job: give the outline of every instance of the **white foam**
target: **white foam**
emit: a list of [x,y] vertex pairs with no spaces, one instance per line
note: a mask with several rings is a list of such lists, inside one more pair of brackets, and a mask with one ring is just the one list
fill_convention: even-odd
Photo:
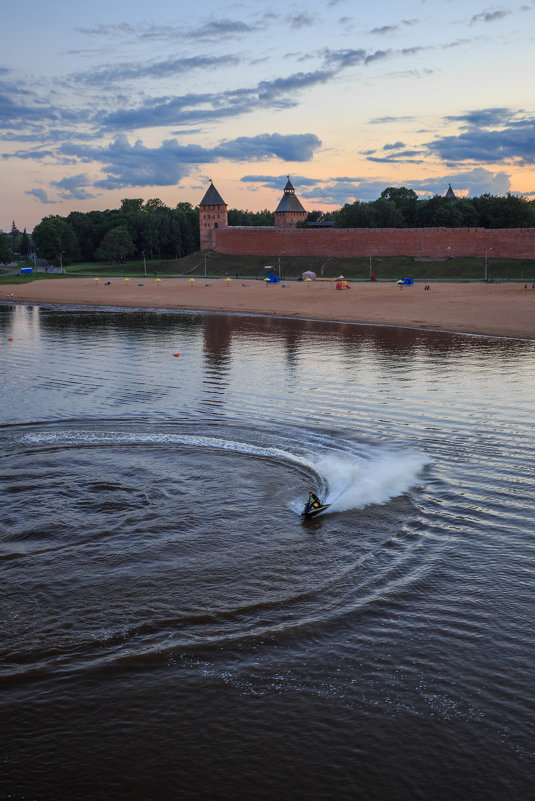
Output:
[[346,511],[352,509],[361,509],[370,504],[383,504],[392,498],[400,496],[419,483],[421,471],[429,462],[428,458],[418,453],[376,449],[370,448],[367,459],[351,454],[326,454],[321,456],[315,465],[316,469],[324,479],[329,488],[328,494],[322,501],[332,504],[330,511]]
[[[52,432],[27,433],[20,438],[26,444],[67,446],[124,445],[184,445],[199,448],[213,448],[282,461],[300,466],[319,482],[318,490],[322,495],[323,502],[331,504],[330,513],[362,508],[371,504],[382,504],[393,498],[401,495],[417,484],[422,470],[429,460],[421,454],[374,447],[363,448],[357,453],[345,442],[345,450],[333,442],[333,449],[322,447],[319,454],[305,448],[301,454],[275,447],[262,446],[215,437],[169,433],[139,432],[64,431]],[[302,498],[290,501],[290,508],[302,510]]]

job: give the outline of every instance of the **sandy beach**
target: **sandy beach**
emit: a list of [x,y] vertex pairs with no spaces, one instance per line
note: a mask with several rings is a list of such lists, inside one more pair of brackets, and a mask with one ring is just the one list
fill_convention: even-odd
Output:
[[535,339],[535,291],[531,284],[517,283],[433,283],[427,291],[423,282],[401,288],[395,283],[353,283],[349,290],[336,290],[335,283],[322,281],[267,284],[260,280],[182,279],[174,278],[157,280],[152,278],[126,280],[122,278],[103,279],[81,278],[36,281],[25,285],[3,285],[0,291],[0,300],[27,303],[136,308],[199,310],[242,313],[366,324],[375,324],[529,339]]

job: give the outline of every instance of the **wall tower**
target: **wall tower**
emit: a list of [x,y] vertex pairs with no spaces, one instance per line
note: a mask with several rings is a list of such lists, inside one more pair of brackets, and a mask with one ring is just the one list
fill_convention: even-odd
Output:
[[307,213],[299,200],[295,194],[296,193],[288,175],[288,180],[282,197],[277,208],[274,213],[274,221],[275,227],[295,228],[296,224],[300,221],[304,221],[307,217]]
[[210,181],[210,186],[199,205],[200,247],[201,250],[215,249],[215,231],[219,228],[228,226],[227,206],[214,186],[212,181]]

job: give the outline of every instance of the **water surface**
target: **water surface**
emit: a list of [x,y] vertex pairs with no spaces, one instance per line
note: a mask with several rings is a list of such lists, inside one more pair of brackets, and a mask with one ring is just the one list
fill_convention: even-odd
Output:
[[[534,721],[534,407],[535,343],[392,329],[216,315],[0,307],[2,389],[0,551],[1,746],[0,799],[356,799],[398,801],[421,799],[531,799]],[[305,523],[300,514],[310,488],[332,505],[326,514]]]

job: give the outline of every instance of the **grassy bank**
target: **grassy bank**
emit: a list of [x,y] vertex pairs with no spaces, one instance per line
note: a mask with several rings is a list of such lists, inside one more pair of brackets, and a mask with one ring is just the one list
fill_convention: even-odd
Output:
[[[146,266],[146,277],[184,276],[197,278],[235,276],[263,280],[265,266],[272,265],[277,276],[280,272],[281,278],[288,280],[297,279],[305,270],[312,270],[318,277],[333,278],[342,275],[351,280],[370,280],[370,261],[368,257],[339,259],[304,257],[280,257],[271,255],[263,256],[230,256],[211,252],[203,253],[197,252],[180,259],[147,261]],[[452,280],[456,281],[483,280],[485,276],[484,258],[455,258],[444,261],[418,260],[411,257],[397,256],[372,259],[371,269],[378,280],[395,280],[405,277],[426,281]],[[39,273],[21,276],[7,270],[0,271],[0,283],[27,283],[33,280],[60,280],[64,277],[86,276],[99,277],[145,277],[145,267],[142,261],[128,261],[125,265],[114,265],[99,263],[88,263],[68,265],[64,276],[55,274]],[[487,279],[494,280],[535,281],[535,260],[489,259],[487,265]]]

